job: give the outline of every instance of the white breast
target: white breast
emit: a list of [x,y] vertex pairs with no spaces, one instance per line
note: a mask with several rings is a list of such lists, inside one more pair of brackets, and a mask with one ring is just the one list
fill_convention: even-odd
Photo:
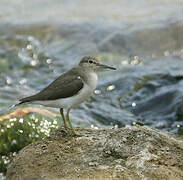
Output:
[[92,72],[88,74],[89,76],[88,80],[89,78],[88,82],[88,86],[89,85],[92,90],[93,88],[93,92],[94,91],[97,85],[98,81],[98,77],[96,73],[94,72]]
[[62,108],[66,109],[73,108],[75,107],[89,98],[94,91],[97,85],[98,79],[98,77],[96,73],[92,72],[87,75],[89,75],[88,79],[88,83],[85,83],[84,81],[84,85],[83,87],[79,92],[77,95],[67,98],[57,99],[59,100],[43,101],[36,101],[35,104],[39,104],[50,107],[57,108]]

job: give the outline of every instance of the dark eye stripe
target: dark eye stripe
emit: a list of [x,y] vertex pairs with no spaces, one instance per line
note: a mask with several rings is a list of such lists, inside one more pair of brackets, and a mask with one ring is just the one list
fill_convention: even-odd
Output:
[[88,61],[90,64],[95,63],[93,61],[90,60]]

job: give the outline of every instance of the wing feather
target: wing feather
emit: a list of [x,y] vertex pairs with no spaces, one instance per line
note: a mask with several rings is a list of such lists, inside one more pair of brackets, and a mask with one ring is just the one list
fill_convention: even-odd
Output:
[[54,100],[62,98],[67,98],[76,95],[81,90],[84,85],[82,80],[80,76],[78,74],[78,76],[74,73],[71,70],[69,74],[69,72],[65,73],[59,77],[49,85],[41,91],[38,93],[32,96],[27,97],[22,99],[20,99],[20,104],[27,102],[36,101]]

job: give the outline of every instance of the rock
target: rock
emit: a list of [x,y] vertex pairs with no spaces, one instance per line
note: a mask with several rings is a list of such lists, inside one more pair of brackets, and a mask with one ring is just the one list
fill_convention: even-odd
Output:
[[7,180],[39,180],[41,179],[48,180],[52,179],[57,180],[73,180],[77,179],[81,180],[90,179],[98,179],[105,180],[119,179],[128,180],[133,179],[137,180],[150,179],[163,180],[161,179],[172,180],[172,179],[177,180],[183,179],[183,140],[181,140],[168,133],[164,132],[145,126],[125,126],[127,127],[116,129],[83,129],[77,128],[76,131],[80,136],[74,136],[62,128],[52,133],[52,135],[44,140],[33,143],[22,149],[9,166],[7,172]]

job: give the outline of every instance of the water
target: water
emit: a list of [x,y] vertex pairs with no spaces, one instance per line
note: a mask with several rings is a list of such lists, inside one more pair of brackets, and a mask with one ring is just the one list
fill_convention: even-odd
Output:
[[[181,15],[183,8],[182,1],[135,1],[132,5],[128,2],[114,1],[85,1],[86,8],[82,8],[83,1],[52,1],[26,2],[18,0],[14,2],[8,1],[1,1],[1,5],[0,9],[1,13],[0,52],[0,114],[8,113],[10,105],[17,103],[17,99],[34,93],[40,90],[63,72],[71,67],[79,61],[82,56],[87,55],[96,55],[107,64],[112,64],[119,69],[115,72],[102,72],[99,74],[100,80],[97,93],[89,101],[72,111],[72,115],[75,120],[75,125],[80,124],[86,126],[93,124],[99,126],[108,126],[115,125],[122,126],[136,122],[140,122],[155,127],[177,133],[181,129],[183,124],[181,116],[182,112],[183,42],[183,38],[182,34],[183,26]],[[20,11],[16,12],[19,7]]]

